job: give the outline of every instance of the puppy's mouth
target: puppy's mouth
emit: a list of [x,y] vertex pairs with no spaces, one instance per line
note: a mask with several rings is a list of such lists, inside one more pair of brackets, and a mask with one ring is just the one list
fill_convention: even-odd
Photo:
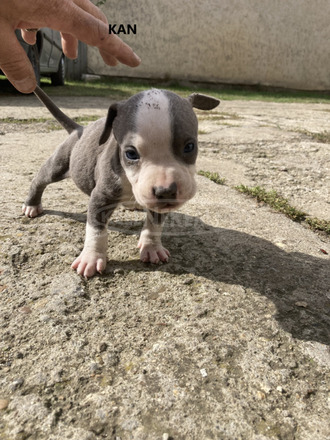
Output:
[[155,211],[162,213],[171,211],[176,209],[184,203],[185,202],[180,203],[177,201],[168,201],[170,202],[165,201],[163,202],[158,202],[151,208]]
[[163,201],[155,200],[150,200],[146,201],[143,204],[146,208],[159,213],[164,213],[172,211],[179,208],[180,207],[187,201],[185,200],[176,200],[171,199],[169,200],[161,200]]
[[171,191],[171,187],[167,188],[159,187],[153,190],[148,194],[142,194],[136,190],[133,185],[133,193],[136,200],[140,205],[147,209],[160,213],[164,213],[169,212],[175,210],[179,208],[187,202],[191,197],[184,197],[175,187],[175,191]]

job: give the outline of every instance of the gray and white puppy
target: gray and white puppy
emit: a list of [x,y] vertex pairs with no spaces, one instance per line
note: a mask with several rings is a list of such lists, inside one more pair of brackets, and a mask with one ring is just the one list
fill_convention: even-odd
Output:
[[32,182],[29,194],[23,206],[23,213],[28,217],[35,217],[42,212],[41,198],[44,190],[51,183],[70,177],[83,192],[90,196],[87,218],[85,242],[80,256],[73,262],[72,267],[79,274],[85,277],[91,277],[97,272],[102,272],[106,266],[107,238],[107,224],[112,213],[118,204],[131,204],[136,203],[147,211],[147,217],[139,239],[140,257],[143,262],[159,263],[168,261],[170,253],[162,245],[160,236],[166,213],[178,208],[194,196],[196,189],[194,177],[197,152],[197,142],[198,122],[192,107],[210,111],[220,103],[217,99],[202,94],[193,94],[184,99],[169,91],[154,89],[139,93],[126,100],[111,105],[106,118],[100,119],[84,128],[76,123],[64,114],[38,86],[34,93],[68,132],[70,136],[58,147],[52,156],[48,159]]

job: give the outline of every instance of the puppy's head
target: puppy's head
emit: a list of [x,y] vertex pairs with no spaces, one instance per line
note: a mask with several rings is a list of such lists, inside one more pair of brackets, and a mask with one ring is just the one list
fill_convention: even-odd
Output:
[[198,148],[197,142],[198,124],[193,107],[205,110],[209,110],[216,107],[219,103],[217,99],[204,95],[194,94],[185,100],[174,93],[162,90],[153,89],[135,95],[129,99],[112,105],[109,110],[105,127],[100,139],[100,144],[106,143],[112,130],[118,145],[120,162],[132,187],[133,193],[138,203],[142,206],[157,212],[166,212],[177,208],[191,198],[196,193],[195,174],[195,165]]

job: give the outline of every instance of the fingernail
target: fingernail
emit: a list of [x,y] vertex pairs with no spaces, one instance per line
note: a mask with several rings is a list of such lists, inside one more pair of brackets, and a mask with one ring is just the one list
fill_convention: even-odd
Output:
[[141,59],[134,51],[133,53],[134,55],[139,64],[141,63]]
[[21,80],[14,80],[12,79],[10,80],[16,89],[23,93],[31,93],[35,90],[36,86],[36,80],[30,77],[28,77]]

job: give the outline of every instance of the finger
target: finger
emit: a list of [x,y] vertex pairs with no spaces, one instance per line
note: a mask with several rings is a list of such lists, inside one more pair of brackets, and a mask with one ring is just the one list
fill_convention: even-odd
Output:
[[105,52],[104,52],[100,49],[99,48],[100,55],[101,53],[102,58],[106,64],[113,67],[118,65],[118,61],[117,60],[111,53]]
[[73,2],[83,10],[90,14],[96,18],[102,21],[106,24],[108,24],[108,21],[104,13],[96,6],[89,0],[73,0]]
[[79,40],[83,41],[88,44],[94,46],[98,46],[107,37],[108,31],[108,27],[106,23],[88,13],[72,2],[66,2],[66,8],[60,8],[57,14],[52,15],[49,26],[64,33],[74,35]]
[[32,66],[24,50],[17,39],[15,33],[8,23],[4,22],[0,22],[0,27],[2,30],[2,40],[3,44],[0,45],[0,66],[3,71],[9,80],[14,86],[15,88],[24,93],[30,93],[36,88],[36,80]]
[[[105,38],[101,41],[99,45],[95,45],[99,48],[102,57],[107,64],[114,65],[113,63],[114,57],[119,61],[125,64],[127,59],[131,59],[132,67],[139,65],[141,61],[140,59],[127,44],[126,44],[117,36],[113,34],[109,34],[108,20],[101,10],[88,0],[74,0],[75,4],[88,13],[97,18],[106,24],[106,31]],[[104,30],[100,31],[103,35]]]
[[78,56],[78,40],[72,35],[64,33],[61,33],[62,41],[62,48],[64,53],[68,58],[72,59],[76,59]]
[[108,57],[115,57],[118,61],[131,67],[137,67],[141,63],[141,59],[136,55],[130,47],[126,44],[117,36],[113,34],[109,35],[109,33],[106,38],[98,47],[101,55],[104,61],[108,64]]
[[37,32],[24,30],[22,28],[21,33],[22,37],[26,43],[31,44],[29,45],[34,45],[36,42],[36,38]]
[[[51,20],[50,27],[72,35],[79,40],[84,42],[89,45],[95,46],[99,48],[105,61],[111,64],[114,57],[119,61],[132,67],[139,65],[141,60],[139,58],[128,45],[123,42],[119,37],[113,34],[109,35],[109,29],[107,23],[95,17],[84,10],[74,3],[67,3],[67,9],[61,8],[58,13],[53,15]],[[76,0],[80,5],[85,5],[85,0]],[[88,8],[93,9],[90,2],[88,0]]]

